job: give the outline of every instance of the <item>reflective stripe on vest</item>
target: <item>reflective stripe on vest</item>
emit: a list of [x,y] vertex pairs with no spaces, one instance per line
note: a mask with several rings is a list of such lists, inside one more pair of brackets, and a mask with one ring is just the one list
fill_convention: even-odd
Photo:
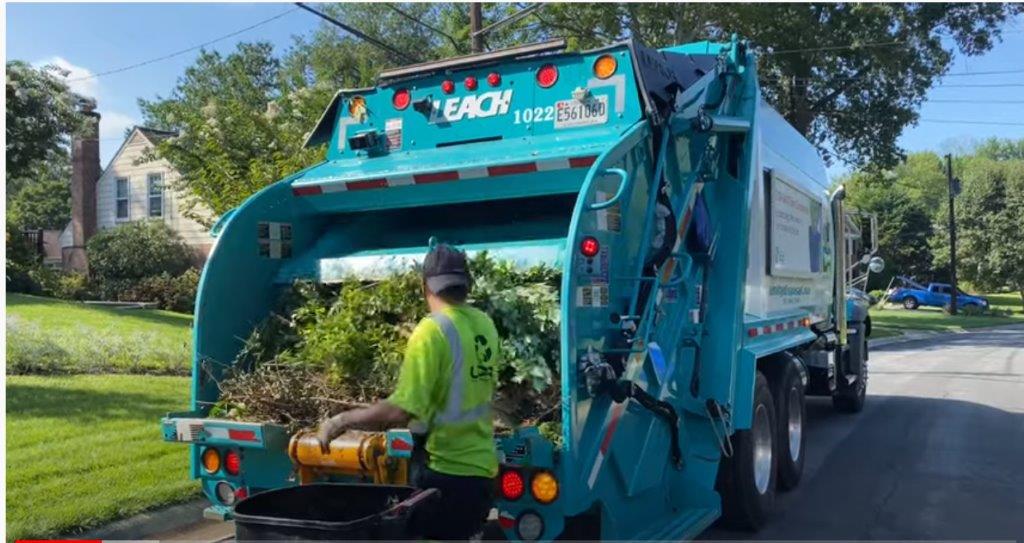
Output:
[[434,423],[454,424],[474,421],[490,413],[490,406],[489,402],[477,406],[467,411],[462,410],[465,381],[463,374],[464,356],[462,345],[458,331],[451,319],[443,313],[433,313],[429,316],[438,324],[445,336],[449,347],[453,363],[448,399],[444,411],[435,416]]

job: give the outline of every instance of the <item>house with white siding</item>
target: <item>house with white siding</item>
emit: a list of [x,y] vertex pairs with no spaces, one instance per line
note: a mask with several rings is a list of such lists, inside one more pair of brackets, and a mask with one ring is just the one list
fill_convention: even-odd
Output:
[[[140,220],[162,220],[196,251],[198,260],[205,260],[213,246],[213,241],[207,228],[183,214],[184,204],[182,198],[172,188],[180,178],[179,174],[166,159],[151,159],[146,156],[149,149],[162,140],[174,136],[175,133],[135,126],[96,182],[96,226],[99,231],[125,223]],[[72,244],[70,224],[61,235],[61,246],[66,247]]]

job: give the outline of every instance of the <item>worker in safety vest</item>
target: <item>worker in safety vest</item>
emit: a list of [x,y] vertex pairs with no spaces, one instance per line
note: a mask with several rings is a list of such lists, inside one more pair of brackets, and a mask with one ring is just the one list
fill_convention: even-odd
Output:
[[369,407],[343,412],[322,423],[317,434],[325,452],[330,441],[348,429],[376,429],[408,425],[415,432],[425,432],[426,465],[420,469],[413,483],[418,487],[439,489],[442,497],[415,516],[412,527],[423,537],[439,540],[467,539],[479,532],[491,507],[494,479],[498,468],[494,442],[491,403],[496,383],[499,352],[498,336],[491,317],[466,303],[471,281],[465,253],[441,243],[431,248],[423,263],[423,291],[431,314],[419,322],[409,339],[396,388],[390,397]]

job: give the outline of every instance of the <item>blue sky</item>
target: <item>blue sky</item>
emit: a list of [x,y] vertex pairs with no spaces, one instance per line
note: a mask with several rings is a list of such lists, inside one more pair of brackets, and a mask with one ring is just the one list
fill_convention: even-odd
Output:
[[[71,70],[71,79],[127,66],[201,44],[286,12],[283,17],[206,47],[227,52],[239,41],[268,40],[282,53],[292,44],[292,36],[307,34],[319,25],[318,19],[290,4],[40,4],[14,3],[6,5],[6,59],[20,59],[36,64],[54,63]],[[1024,87],[957,87],[952,85],[1024,84],[1024,71],[1014,74],[948,76],[932,89],[921,111],[922,123],[906,129],[899,142],[909,151],[925,150],[952,151],[986,137],[1024,138],[1024,126],[932,123],[924,120],[1024,122],[1024,103],[991,104],[989,100],[1024,102]],[[196,51],[127,71],[72,83],[78,91],[97,97],[101,115],[101,152],[105,163],[116,150],[125,128],[142,121],[136,102],[138,97],[150,98],[169,93],[182,71],[195,59]],[[957,53],[950,74],[1024,69],[1024,18],[1009,23],[1003,42],[983,57],[965,57]],[[843,172],[846,168],[839,164],[829,169],[832,176]]]

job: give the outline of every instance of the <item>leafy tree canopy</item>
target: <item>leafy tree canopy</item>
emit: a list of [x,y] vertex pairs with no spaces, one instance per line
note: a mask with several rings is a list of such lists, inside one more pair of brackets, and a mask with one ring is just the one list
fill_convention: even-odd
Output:
[[82,98],[69,91],[65,83],[55,76],[53,67],[35,68],[22,61],[7,61],[6,66],[6,101],[7,105],[5,123],[7,180],[25,178],[33,163],[47,159],[66,150],[70,135],[82,126],[83,120],[75,109]]

